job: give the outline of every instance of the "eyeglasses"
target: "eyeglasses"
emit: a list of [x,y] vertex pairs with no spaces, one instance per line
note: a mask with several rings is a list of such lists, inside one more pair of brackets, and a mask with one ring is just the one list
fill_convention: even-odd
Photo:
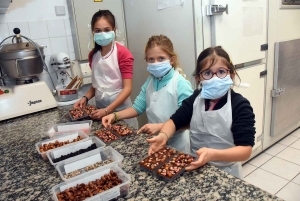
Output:
[[225,68],[220,68],[215,72],[213,72],[209,69],[203,71],[198,74],[201,74],[204,79],[207,80],[211,79],[215,74],[218,78],[222,79],[225,78],[230,70]]

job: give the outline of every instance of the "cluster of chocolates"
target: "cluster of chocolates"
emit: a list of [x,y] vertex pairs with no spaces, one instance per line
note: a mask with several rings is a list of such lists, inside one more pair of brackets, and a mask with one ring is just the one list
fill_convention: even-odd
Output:
[[69,111],[70,114],[73,119],[75,120],[86,116],[86,115],[82,110],[78,109],[73,109]]
[[68,179],[76,176],[81,174],[81,172],[82,174],[84,169],[86,172],[105,165],[113,162],[114,161],[110,158],[106,159],[108,160],[101,161],[96,163],[89,166],[87,166],[81,169],[77,170],[74,171],[64,175],[65,178]]
[[118,136],[115,135],[110,131],[106,129],[101,129],[103,130],[100,130],[94,133],[97,136],[102,140],[105,142],[110,142],[118,139]]
[[94,111],[98,109],[91,105],[87,105],[84,107],[84,110],[88,116],[89,115]]
[[177,151],[173,149],[169,148],[165,147],[167,148],[163,148],[156,152],[152,154],[140,162],[138,163],[142,166],[148,169],[153,170],[164,162],[172,156],[177,153]]
[[92,181],[87,184],[82,183],[75,186],[67,189],[62,192],[57,193],[57,197],[59,201],[67,201],[76,200],[81,201],[86,199],[87,198],[103,192],[116,186],[122,183],[122,180],[118,177],[117,173],[111,170],[109,174],[106,174],[99,179]]
[[81,136],[79,136],[71,141],[67,140],[67,141],[60,142],[57,140],[53,143],[43,144],[43,145],[39,147],[39,151],[41,152],[45,152],[49,150],[57,148],[65,145],[79,141],[83,139]]
[[180,171],[194,161],[194,157],[191,156],[183,153],[179,153],[178,155],[172,158],[169,162],[165,164],[160,168],[157,171],[158,174],[166,177],[171,178],[177,174]]
[[61,157],[54,159],[51,160],[55,163],[59,162],[63,160],[65,160],[72,157],[79,155],[83,153],[85,153],[89,151],[93,150],[97,148],[96,144],[95,143],[93,144],[87,148],[85,149],[81,149],[78,151],[70,153],[66,155],[62,155]]
[[111,126],[111,130],[122,136],[126,136],[134,133],[133,130],[132,130],[125,126],[120,124],[116,124]]

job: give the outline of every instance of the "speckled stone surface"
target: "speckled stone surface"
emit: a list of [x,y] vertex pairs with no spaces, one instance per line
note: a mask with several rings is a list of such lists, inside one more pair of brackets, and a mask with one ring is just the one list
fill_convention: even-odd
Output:
[[[35,149],[35,143],[48,138],[47,133],[53,124],[67,122],[64,116],[70,107],[60,107],[55,109],[40,112],[13,119],[0,122],[0,152],[1,156],[0,165],[0,200],[51,200],[52,196],[49,190],[54,186],[62,182],[61,178],[56,170],[50,163],[43,160]],[[124,156],[123,165],[123,170],[131,176],[130,193],[124,198],[118,200],[282,200],[254,186],[232,176],[212,166],[207,165],[195,171],[187,172],[172,182],[168,183],[159,180],[150,174],[140,170],[138,163],[141,159],[147,156],[148,144],[145,140],[148,136],[144,134],[134,135],[110,144],[110,145]],[[93,121],[92,132],[102,127],[99,121]]]

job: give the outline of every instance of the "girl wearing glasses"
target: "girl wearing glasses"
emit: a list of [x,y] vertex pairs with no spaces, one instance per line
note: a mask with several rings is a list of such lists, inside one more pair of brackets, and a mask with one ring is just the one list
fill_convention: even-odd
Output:
[[198,154],[198,160],[192,163],[186,170],[192,170],[200,167],[208,163],[213,165],[239,178],[243,178],[241,165],[240,161],[246,160],[250,157],[254,143],[255,127],[254,113],[249,101],[239,94],[230,89],[233,84],[234,76],[238,76],[228,54],[220,47],[213,47],[204,50],[198,57],[197,64],[194,74],[199,87],[190,97],[183,101],[182,105],[162,127],[158,136],[151,138],[146,141],[150,142],[149,154],[154,152],[163,147],[175,131],[188,127],[190,128],[190,140],[191,152]]
[[[130,98],[132,87],[132,79],[133,63],[134,59],[129,50],[120,44],[114,41],[116,28],[115,17],[109,10],[100,10],[94,14],[91,21],[91,25],[95,43],[94,48],[89,54],[89,63],[92,70],[92,86],[88,92],[74,105],[75,108],[82,107],[87,104],[88,100],[95,96],[97,108],[101,108],[91,113],[91,118],[96,119],[100,119],[104,116],[116,111],[122,110],[132,106]],[[130,125],[136,128],[138,127],[136,118],[124,120]]]

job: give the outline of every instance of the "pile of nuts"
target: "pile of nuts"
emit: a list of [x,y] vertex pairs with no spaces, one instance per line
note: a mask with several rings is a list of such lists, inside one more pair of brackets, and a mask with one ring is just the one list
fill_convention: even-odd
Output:
[[174,176],[181,170],[185,167],[189,165],[190,163],[194,161],[194,157],[191,156],[183,153],[179,153],[178,155],[174,157],[167,163],[157,170],[157,173],[161,175],[166,177],[171,178]]
[[94,106],[90,105],[86,105],[84,108],[84,110],[88,116],[89,115],[94,111],[97,110]]
[[65,145],[79,141],[83,139],[81,136],[78,136],[78,137],[74,139],[70,142],[69,140],[63,142],[59,142],[57,139],[54,143],[43,144],[43,145],[39,147],[39,151],[41,152],[45,152],[49,150],[57,148]]
[[140,162],[138,163],[148,169],[153,170],[168,159],[173,155],[177,153],[177,151],[173,149],[169,148],[163,148],[149,156]]
[[67,174],[64,175],[65,178],[68,179],[76,176],[81,174],[82,173],[82,169],[78,169],[80,170],[76,170]]
[[77,170],[74,171],[64,175],[65,178],[68,179],[76,176],[81,174],[83,171],[84,169],[87,172],[94,169],[105,165],[113,162],[113,160],[109,157],[107,160],[101,161],[89,166],[87,166],[81,169]]
[[84,169],[85,171],[89,171],[99,167],[102,166],[106,165],[107,164],[114,162],[113,161],[110,157],[109,159],[95,163],[95,164],[88,166],[87,165]]
[[92,181],[87,184],[82,183],[75,186],[67,189],[62,192],[57,193],[57,197],[59,201],[63,201],[76,200],[80,201],[93,196],[97,194],[101,193],[118,185],[122,183],[122,180],[118,177],[117,173],[111,170],[109,174],[106,174],[99,179]]
[[81,110],[79,109],[72,109],[74,110],[70,110],[69,112],[72,117],[74,120],[77,119],[81,118],[87,115]]
[[118,136],[115,135],[110,131],[106,129],[101,129],[103,130],[100,130],[94,133],[97,136],[105,142],[110,142],[118,139]]
[[122,136],[126,136],[134,133],[132,130],[125,126],[120,124],[116,124],[111,126],[111,130],[112,130],[118,134]]

